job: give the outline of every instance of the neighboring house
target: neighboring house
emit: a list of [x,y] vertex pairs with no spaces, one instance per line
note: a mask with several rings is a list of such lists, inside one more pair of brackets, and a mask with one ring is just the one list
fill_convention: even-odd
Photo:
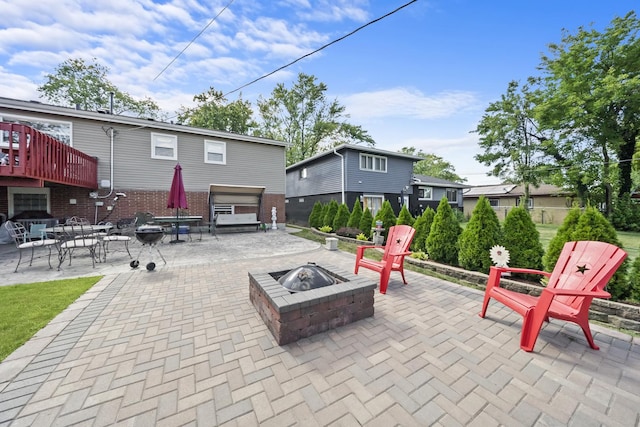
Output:
[[396,214],[399,213],[401,200],[412,193],[412,173],[414,163],[422,159],[417,156],[381,150],[369,147],[349,144],[343,144],[332,150],[321,153],[286,168],[286,210],[288,222],[306,225],[314,204],[318,201],[325,203],[335,200],[339,203],[346,203],[351,211],[356,200],[361,201],[364,210],[367,206],[374,216],[385,200],[389,200]]
[[467,185],[429,176],[421,175],[414,175],[412,184],[413,188],[412,194],[409,198],[409,204],[411,213],[415,217],[421,214],[428,206],[436,210],[442,198],[446,197],[449,203],[454,210],[462,211],[463,207],[463,190],[468,187]]
[[[272,140],[174,124],[111,114],[107,111],[92,112],[0,97],[0,123],[3,128],[0,151],[7,155],[0,169],[0,212],[10,218],[24,211],[45,212],[56,219],[82,215],[93,222],[103,219],[110,221],[132,216],[137,212],[149,212],[159,216],[176,214],[166,206],[175,165],[181,164],[190,215],[202,215],[205,220],[211,218],[210,192],[211,184],[237,186],[243,191],[249,186],[264,187],[260,212],[256,212],[263,222],[271,222],[271,207],[276,207],[278,224],[285,222],[285,155],[286,143]],[[242,194],[237,200],[230,194],[227,201],[229,212],[241,213],[258,209],[245,203]],[[30,128],[55,137],[55,141],[39,142],[48,138]],[[8,134],[11,130],[13,142],[10,146]],[[30,127],[12,126],[16,122]],[[126,197],[116,197],[116,193],[125,193]]]
[[[529,198],[527,202],[530,213],[534,222],[543,224],[547,223],[556,224],[561,224],[575,201],[574,195],[555,186],[547,184],[543,184],[538,187],[530,186]],[[463,191],[464,205],[464,214],[468,219],[471,215],[480,196],[484,195],[496,212],[499,219],[504,220],[510,209],[520,204],[524,195],[524,186],[509,184],[487,186],[478,186],[469,188]]]

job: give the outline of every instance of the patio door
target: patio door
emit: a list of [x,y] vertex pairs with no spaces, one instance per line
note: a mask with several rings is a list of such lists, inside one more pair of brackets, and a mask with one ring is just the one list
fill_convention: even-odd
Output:
[[368,207],[373,217],[375,218],[376,213],[380,210],[384,201],[384,196],[380,195],[371,195],[363,194],[363,210]]

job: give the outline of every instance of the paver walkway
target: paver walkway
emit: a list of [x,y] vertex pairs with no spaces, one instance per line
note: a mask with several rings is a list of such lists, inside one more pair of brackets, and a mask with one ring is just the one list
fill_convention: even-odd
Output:
[[[257,258],[228,259],[215,251],[220,241],[203,241],[197,251],[208,254],[209,263],[195,257],[190,262],[166,266],[155,272],[127,271],[110,274],[0,365],[0,426],[102,425],[129,426],[297,425],[392,426],[518,425],[637,426],[640,422],[640,342],[625,335],[594,326],[595,338],[602,350],[591,351],[578,328],[555,321],[544,327],[533,354],[519,350],[520,317],[497,303],[490,306],[487,320],[478,318],[482,292],[408,271],[406,287],[394,273],[386,295],[375,294],[375,316],[283,347],[278,346],[249,301],[247,271],[274,271],[310,261],[353,269],[354,255],[328,250],[283,232],[264,239]],[[229,246],[243,235],[221,236]],[[375,281],[378,275],[363,269],[360,274]],[[297,249],[283,256],[287,242]]]

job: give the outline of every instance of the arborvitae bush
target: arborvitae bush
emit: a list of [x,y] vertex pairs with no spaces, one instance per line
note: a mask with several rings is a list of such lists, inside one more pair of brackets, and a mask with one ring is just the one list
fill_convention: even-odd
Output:
[[499,220],[495,212],[486,197],[481,196],[476,206],[466,227],[462,232],[459,239],[459,246],[458,261],[460,266],[468,270],[477,271],[488,273],[492,262],[490,256],[490,249],[497,244],[503,245],[501,238],[501,229]]
[[[597,241],[606,242],[617,246],[622,247],[615,230],[606,218],[594,207],[587,207],[580,217],[576,226],[571,236],[571,241]],[[626,281],[626,274],[628,263],[626,259],[606,286],[606,290],[612,295],[612,300],[618,301],[627,299],[631,297],[631,290]]]
[[411,250],[413,251],[426,252],[425,242],[430,230],[433,219],[435,215],[435,211],[431,208],[427,207],[420,216],[416,219],[413,226],[416,230],[414,237],[411,244]]
[[322,216],[323,206],[320,201],[316,201],[313,207],[308,220],[309,226],[314,228],[318,228],[322,226],[323,219]]
[[[507,215],[503,224],[503,245],[509,252],[510,258],[509,265],[514,267],[523,268],[528,268],[538,270],[542,270],[542,259],[544,252],[537,229],[525,207],[522,205],[511,210]],[[542,277],[535,275],[523,275],[526,279],[539,280]]]
[[415,220],[411,214],[406,206],[407,205],[403,205],[399,213],[398,217],[396,221],[396,225],[408,225],[413,226]]
[[625,231],[631,231],[636,232],[640,231],[640,205],[633,202],[629,194],[627,192],[615,200],[613,211],[611,218],[611,222],[616,230]]
[[369,240],[372,234],[373,217],[368,207],[363,211],[363,213],[361,217],[360,224],[358,228],[362,231],[362,233],[366,235]]
[[349,219],[347,226],[351,228],[359,228],[360,224],[360,220],[362,216],[363,210],[362,212],[361,202],[357,199],[356,199],[353,206]]
[[332,225],[333,230],[338,230],[347,226],[349,220],[350,214],[347,204],[341,203],[339,206]]
[[333,228],[333,222],[338,210],[339,206],[336,200],[331,200],[328,204],[325,213],[323,221],[323,226],[328,226]]
[[322,210],[320,214],[320,220],[321,224],[320,227],[325,226],[325,217],[329,208],[329,203],[323,203],[322,208]]
[[458,239],[462,231],[460,224],[449,203],[446,197],[442,197],[438,207],[428,236],[426,240],[426,247],[428,252],[429,258],[434,261],[456,266],[458,259]]
[[388,231],[390,227],[395,226],[397,219],[389,201],[385,200],[382,205],[381,209],[377,213],[375,217],[375,221],[382,221],[383,225],[382,226],[385,231],[382,234],[386,237]]
[[631,271],[628,278],[629,286],[631,293],[631,299],[637,302],[640,302],[640,255],[634,261],[631,267]]
[[550,272],[553,270],[563,247],[566,242],[571,241],[571,236],[578,222],[581,215],[581,209],[578,207],[573,207],[568,213],[560,227],[558,229],[555,235],[551,240],[543,257],[543,262],[544,270]]

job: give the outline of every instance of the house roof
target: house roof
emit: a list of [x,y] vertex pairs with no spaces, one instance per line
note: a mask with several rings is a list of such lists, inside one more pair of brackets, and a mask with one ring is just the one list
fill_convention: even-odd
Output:
[[[498,184],[500,185],[478,186],[469,188],[463,191],[463,196],[471,198],[483,195],[493,197],[503,197],[524,196],[524,186],[512,184]],[[572,193],[550,184],[542,184],[537,187],[531,185],[529,193],[531,197],[540,196],[553,196],[568,195]]]
[[208,129],[188,126],[149,119],[138,118],[102,112],[81,110],[67,107],[63,107],[47,104],[37,101],[26,101],[0,97],[0,108],[8,108],[25,112],[26,113],[35,113],[52,114],[72,118],[78,118],[98,121],[104,123],[114,123],[135,126],[142,128],[154,129],[200,135],[235,140],[265,144],[282,146],[287,147],[288,143],[281,141]]
[[469,186],[467,185],[435,177],[423,175],[415,174],[413,176],[413,183],[417,185],[424,185],[440,187],[457,188],[466,188]]
[[388,151],[370,147],[353,144],[341,144],[333,149],[320,153],[289,166],[286,170],[294,169],[323,157],[335,155],[333,151],[339,152],[349,150],[386,156],[389,157],[396,157],[409,159],[418,162],[423,159],[418,156],[397,152]]

